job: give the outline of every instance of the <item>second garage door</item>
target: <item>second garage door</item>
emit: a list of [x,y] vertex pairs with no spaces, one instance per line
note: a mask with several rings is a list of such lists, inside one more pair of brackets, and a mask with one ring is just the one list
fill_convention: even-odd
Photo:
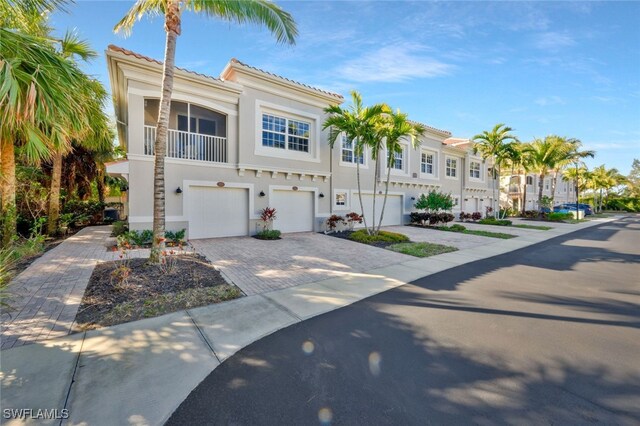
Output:
[[270,204],[276,209],[276,219],[274,222],[274,228],[283,232],[306,232],[313,231],[314,211],[314,192],[304,191],[274,190]]
[[187,202],[189,226],[189,238],[193,239],[248,235],[249,227],[249,205],[248,190],[240,188],[225,188],[201,186],[190,186],[187,195]]
[[[382,224],[385,226],[398,225],[402,225],[403,221],[402,197],[399,195],[389,195],[386,204],[384,211],[384,215]],[[367,222],[368,226],[372,226],[373,204],[373,195],[369,194],[363,194],[362,199]],[[377,227],[384,200],[384,195],[378,195],[376,198],[376,217],[375,224]],[[360,203],[357,192],[353,197],[353,201],[352,205],[355,211],[360,211]]]

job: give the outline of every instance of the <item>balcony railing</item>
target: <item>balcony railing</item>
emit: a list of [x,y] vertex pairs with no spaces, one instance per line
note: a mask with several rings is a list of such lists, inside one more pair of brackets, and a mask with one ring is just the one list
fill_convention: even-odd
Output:
[[[166,157],[172,158],[193,160],[209,162],[227,163],[227,138],[169,129],[168,131]],[[153,126],[144,126],[144,155],[154,155],[154,147],[156,135],[156,128]]]

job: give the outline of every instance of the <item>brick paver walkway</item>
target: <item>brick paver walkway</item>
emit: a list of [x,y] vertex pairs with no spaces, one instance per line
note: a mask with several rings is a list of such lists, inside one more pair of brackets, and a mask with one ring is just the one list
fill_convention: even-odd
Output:
[[83,229],[40,257],[13,280],[8,288],[11,295],[9,302],[11,309],[2,308],[1,341],[1,350],[71,333],[73,323],[87,284],[98,261],[112,258],[113,254],[107,252],[111,230],[111,226],[97,226]]
[[294,233],[284,235],[281,240],[265,241],[247,237],[222,238],[190,241],[196,251],[205,256],[234,283],[248,295],[262,293],[335,277],[358,273],[415,259],[409,256],[358,243],[316,233]]

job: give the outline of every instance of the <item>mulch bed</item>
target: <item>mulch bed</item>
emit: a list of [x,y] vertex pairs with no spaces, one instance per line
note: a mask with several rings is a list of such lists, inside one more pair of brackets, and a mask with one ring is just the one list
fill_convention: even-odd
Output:
[[[361,244],[360,242],[352,240],[348,237],[356,231],[349,230],[342,231],[325,234],[332,237],[349,240],[350,241]],[[389,246],[398,243],[394,242],[384,242],[378,241],[380,242],[374,242],[366,244],[367,245],[376,247],[381,248],[385,248]],[[322,231],[321,234],[324,234]]]
[[[207,305],[237,298],[242,296],[241,290],[227,283],[218,271],[201,256],[196,254],[172,255],[173,268],[167,272],[157,265],[148,264],[148,259],[139,258],[105,262],[96,266],[84,294],[75,322],[81,330],[86,330],[153,317],[180,310]],[[126,280],[117,279],[117,269],[128,265],[131,272]]]

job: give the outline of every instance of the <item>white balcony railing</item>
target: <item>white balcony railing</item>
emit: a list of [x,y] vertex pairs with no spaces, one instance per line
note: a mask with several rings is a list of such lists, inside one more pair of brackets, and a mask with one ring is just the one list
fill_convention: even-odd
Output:
[[[173,158],[195,160],[199,161],[227,163],[227,138],[169,129],[168,132],[166,157]],[[154,149],[156,130],[155,126],[148,126],[144,125],[144,155],[154,155]]]

